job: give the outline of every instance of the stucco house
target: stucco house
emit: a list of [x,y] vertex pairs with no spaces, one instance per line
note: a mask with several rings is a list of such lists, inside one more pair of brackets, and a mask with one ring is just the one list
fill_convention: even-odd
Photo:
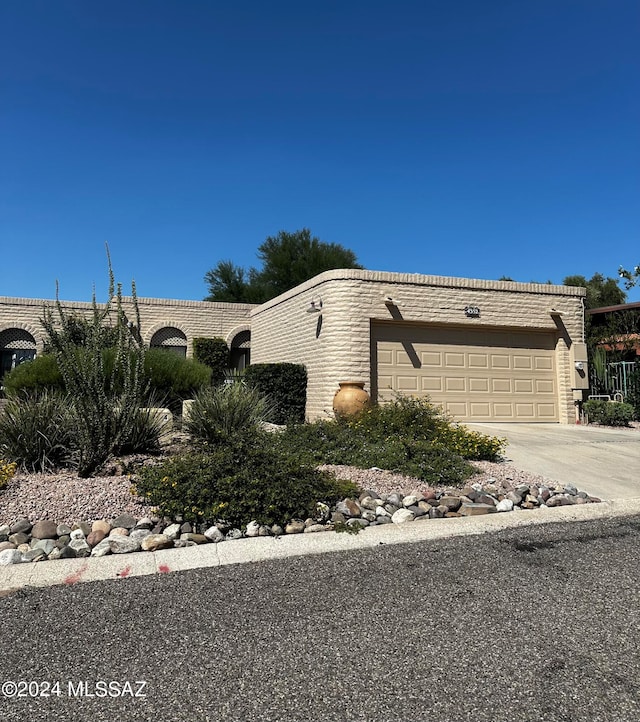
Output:
[[[285,361],[305,364],[308,374],[307,417],[312,419],[329,415],[339,381],[361,380],[374,399],[387,400],[396,392],[428,396],[459,421],[576,422],[576,405],[589,385],[584,330],[584,288],[346,269],[327,271],[261,305],[252,305],[139,298],[142,338],[151,346],[161,346],[191,357],[194,336],[215,336],[227,339],[235,364]],[[41,351],[44,339],[38,322],[44,301],[0,297],[0,350],[4,369]],[[91,304],[65,302],[67,308],[86,313]]]

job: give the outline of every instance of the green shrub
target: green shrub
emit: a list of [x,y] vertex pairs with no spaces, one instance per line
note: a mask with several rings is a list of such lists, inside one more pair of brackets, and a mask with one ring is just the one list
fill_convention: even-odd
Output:
[[272,408],[270,402],[254,388],[248,386],[241,382],[235,382],[216,387],[207,387],[200,390],[196,395],[187,419],[183,423],[183,427],[196,440],[210,444],[222,443],[237,437],[250,437],[258,432],[260,424],[272,415]]
[[503,455],[507,442],[506,438],[494,437],[469,429],[463,425],[449,424],[438,431],[438,440],[450,450],[468,460],[477,460],[498,461]]
[[590,422],[610,426],[628,426],[635,416],[635,409],[631,404],[619,402],[598,400],[592,399],[584,403],[583,408]]
[[244,376],[246,383],[254,387],[264,395],[270,398],[275,406],[272,416],[268,419],[271,423],[279,424],[296,423],[303,422],[305,418],[306,400],[307,374],[306,369],[303,365],[288,363],[253,364],[245,369]]
[[164,420],[154,409],[159,406],[152,399],[152,404],[148,407],[140,408],[135,416],[127,437],[122,439],[114,449],[114,453],[123,454],[148,453],[157,453],[160,449],[160,439],[163,432]]
[[20,364],[4,376],[3,383],[7,396],[30,395],[38,394],[46,390],[64,391],[64,382],[55,358],[52,354],[44,354],[32,360]]
[[36,396],[14,397],[8,401],[0,418],[0,455],[15,462],[24,470],[30,472],[46,472],[67,464],[71,458],[75,444],[71,407],[71,401],[69,397],[45,390]]
[[193,359],[188,359],[166,350],[158,349],[150,349],[146,351],[144,365],[144,377],[148,395],[152,396],[161,401],[162,405],[170,409],[175,416],[180,414],[183,400],[191,398],[201,389],[210,385],[211,375],[211,368]]
[[479,459],[496,460],[507,442],[503,439],[487,436],[452,423],[443,416],[441,411],[426,400],[407,397],[399,397],[389,404],[371,407],[355,417],[339,420],[323,420],[310,424],[290,425],[273,441],[284,452],[292,454],[310,463],[346,464],[366,468],[374,466],[414,476],[432,484],[458,484],[474,472],[465,459]]
[[0,458],[0,491],[4,489],[17,470],[17,464],[14,462],[9,462],[4,459]]
[[143,468],[134,482],[137,492],[158,508],[159,513],[172,517],[179,515],[188,520],[212,522],[221,518],[238,527],[255,520],[262,524],[284,524],[291,518],[307,518],[314,513],[316,502],[321,501],[331,504],[345,497],[357,495],[360,490],[350,482],[338,481],[330,475],[303,464],[273,448],[265,433],[253,443],[235,442],[219,446],[204,454],[192,453],[172,458],[158,466]]
[[636,370],[631,373],[628,379],[628,390],[626,402],[633,406],[634,410],[634,419],[640,422],[640,364],[636,364]]
[[229,349],[224,339],[220,338],[212,338],[198,337],[193,339],[194,358],[199,362],[204,364],[212,370],[211,381],[212,385],[219,385],[223,383],[225,379],[225,372],[229,369],[230,361],[230,356]]

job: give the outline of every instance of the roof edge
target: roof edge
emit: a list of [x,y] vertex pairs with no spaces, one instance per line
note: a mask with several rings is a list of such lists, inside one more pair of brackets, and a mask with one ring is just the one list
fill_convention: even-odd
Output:
[[440,287],[457,288],[552,295],[562,295],[574,297],[586,297],[586,288],[573,286],[478,279],[381,271],[373,271],[361,269],[335,269],[323,272],[255,308],[252,315],[272,307],[297,296],[329,281],[347,281],[351,280]]

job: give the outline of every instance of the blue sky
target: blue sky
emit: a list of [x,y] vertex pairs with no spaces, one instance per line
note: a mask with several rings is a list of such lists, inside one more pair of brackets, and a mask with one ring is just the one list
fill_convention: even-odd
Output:
[[354,0],[262,1],[146,0],[97,2],[54,0],[1,0],[0,17],[0,295],[52,298],[57,278],[62,299],[89,300],[94,283],[100,301],[107,293],[104,243],[109,242],[116,275],[126,290],[134,277],[140,296],[200,299],[207,294],[203,274],[224,258],[246,267],[259,264],[255,251],[268,235],[307,227],[322,240],[350,247],[367,269],[560,283],[569,274],[616,276],[618,266],[640,264],[640,6],[636,0]]

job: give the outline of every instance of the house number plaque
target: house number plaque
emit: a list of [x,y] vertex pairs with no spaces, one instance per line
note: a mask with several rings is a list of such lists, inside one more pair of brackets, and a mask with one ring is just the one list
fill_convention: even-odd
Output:
[[480,308],[477,306],[465,306],[464,310],[467,317],[479,317],[480,315]]

